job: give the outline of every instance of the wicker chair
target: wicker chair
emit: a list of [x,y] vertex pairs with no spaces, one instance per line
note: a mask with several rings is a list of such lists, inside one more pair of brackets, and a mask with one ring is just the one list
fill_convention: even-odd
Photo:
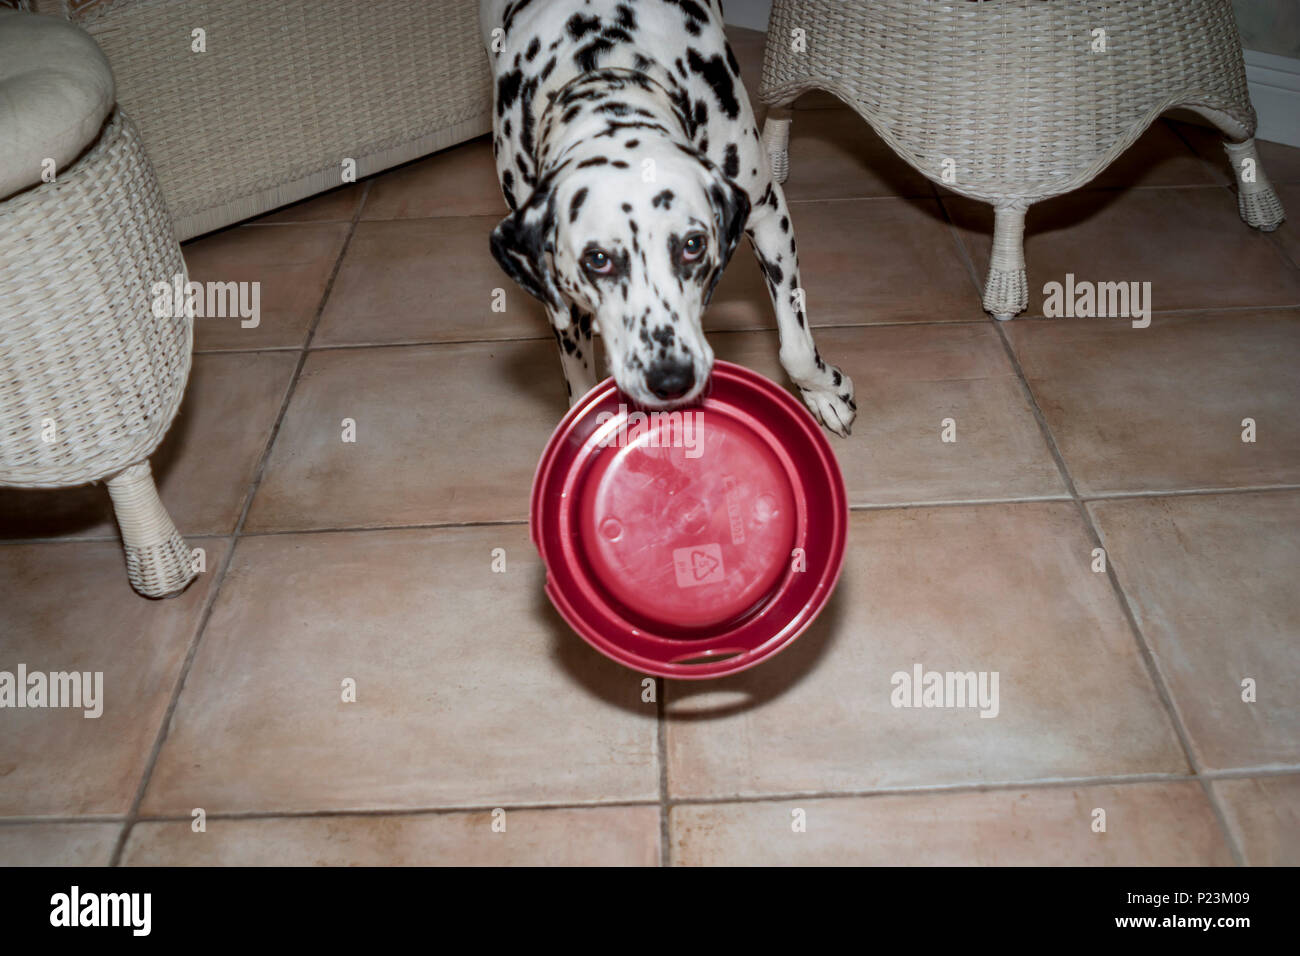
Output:
[[[77,55],[82,66],[96,64],[94,42],[74,26],[51,18],[8,13],[0,23],[0,100],[14,107],[0,116],[0,196],[19,188],[0,203],[0,485],[50,489],[106,480],[124,543],[128,576],[137,592],[153,598],[179,593],[195,578],[189,551],[158,498],[148,462],[178,410],[190,368],[193,319],[184,312],[160,318],[154,314],[154,286],[185,275],[185,266],[162,195],[133,124],[112,106],[112,82],[106,61],[97,60],[105,76],[90,103],[59,69],[28,83],[41,56]],[[66,132],[69,120],[83,121],[91,148],[75,138],[57,144],[30,132],[51,116],[59,121],[47,128]],[[60,165],[52,181],[42,181],[40,165],[28,159],[43,155]],[[16,64],[18,50],[28,50],[30,63]],[[10,67],[14,85],[6,85],[3,67]]]
[[1269,232],[1284,219],[1283,209],[1260,165],[1253,138],[1257,118],[1248,98],[1241,44],[1228,0],[798,0],[775,0],[768,31],[760,99],[771,107],[763,134],[776,179],[783,181],[788,170],[789,106],[803,93],[816,88],[832,92],[861,115],[898,154],[936,184],[995,206],[993,255],[984,293],[984,309],[1006,320],[1028,305],[1023,239],[1025,211],[1032,203],[1076,189],[1105,169],[1163,112],[1181,106],[1201,114],[1227,134],[1226,149],[1236,176],[1240,214],[1247,224]]

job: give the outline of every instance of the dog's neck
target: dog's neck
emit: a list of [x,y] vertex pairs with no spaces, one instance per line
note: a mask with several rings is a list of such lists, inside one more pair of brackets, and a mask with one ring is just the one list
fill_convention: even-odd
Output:
[[608,68],[581,75],[564,86],[545,109],[539,123],[536,167],[539,178],[573,160],[579,162],[596,154],[614,154],[617,145],[633,139],[647,145],[658,142],[692,148],[691,119],[666,88],[643,73],[628,69]]

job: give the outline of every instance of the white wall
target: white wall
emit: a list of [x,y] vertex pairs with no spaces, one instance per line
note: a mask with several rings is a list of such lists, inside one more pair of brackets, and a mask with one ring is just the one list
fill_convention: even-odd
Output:
[[722,0],[724,16],[726,23],[762,31],[766,30],[771,7],[771,0]]

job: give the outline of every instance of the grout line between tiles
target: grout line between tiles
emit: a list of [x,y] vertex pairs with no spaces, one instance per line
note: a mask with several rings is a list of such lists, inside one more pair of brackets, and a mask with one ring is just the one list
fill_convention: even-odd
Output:
[[[445,530],[486,527],[504,527],[528,525],[527,518],[471,521],[442,521],[387,525],[364,525],[251,530],[240,529],[240,539],[294,535],[371,533],[396,531]],[[1300,491],[1300,482],[1283,484],[1217,488],[1106,492],[1094,494],[1078,494],[1077,499],[1086,503],[1120,501],[1151,498],[1261,494]],[[874,502],[850,504],[850,512],[870,512],[929,508],[976,507],[1047,502],[1060,502],[1076,500],[1067,494],[996,498],[942,499],[899,502]],[[0,547],[36,544],[73,544],[119,542],[118,536],[60,536],[0,539]],[[186,540],[230,541],[234,534],[185,534]]]
[[[394,348],[505,344],[550,341],[550,335],[540,334],[513,337],[342,343],[311,346],[310,351],[331,351]],[[900,319],[866,323],[814,323],[811,327],[814,332],[826,330],[868,330],[883,328],[944,326],[953,327],[986,324],[991,318],[985,315],[975,319]],[[1227,306],[1208,308],[1160,309],[1152,311],[1152,318],[1205,316],[1210,317],[1242,313],[1293,312],[1300,311],[1300,302],[1291,304]],[[267,346],[250,348],[195,348],[194,355],[229,355],[300,351],[302,346]],[[708,336],[772,333],[778,331],[776,324],[745,328],[705,328]],[[954,236],[961,257],[965,263],[978,297],[982,292],[970,255],[958,237]],[[1047,323],[1062,321],[1045,315],[1024,313],[1016,316],[1014,321]],[[950,231],[957,233],[956,227],[949,221]]]
[[21,826],[37,824],[49,824],[104,825],[122,824],[125,819],[122,815],[97,816],[91,815],[82,816],[72,815],[38,816],[21,815],[10,817],[0,817],[0,827],[11,826]]
[[[1245,865],[1244,855],[1227,823],[1226,815],[1202,770],[1187,730],[1154,653],[1139,624],[1130,601],[1119,579],[1114,563],[1107,559],[1105,572],[1131,630],[1150,678],[1172,722],[1186,760],[1192,769],[1213,812],[1236,865]],[[1101,534],[1085,502],[1080,496],[1060,448],[1033,391],[1002,323],[994,321],[1006,355],[1014,370],[1051,452],[1092,543],[1108,554]]]
[[[222,821],[370,817],[431,816],[489,812],[498,808],[517,811],[577,810],[634,807],[670,808],[679,806],[773,802],[796,799],[840,800],[884,796],[918,796],[1106,786],[1128,786],[1148,783],[1193,782],[1195,774],[1147,773],[967,783],[837,790],[790,791],[748,794],[723,794],[600,801],[545,801],[512,803],[458,804],[436,807],[365,809],[219,811],[207,812],[207,820]],[[126,822],[124,816],[63,816],[0,816],[0,827],[52,824],[101,825]],[[1202,775],[1213,781],[1291,777],[1300,776],[1300,766],[1276,768],[1238,768],[1206,772]],[[135,823],[189,823],[193,820],[188,813],[139,814]]]
[[239,518],[229,538],[229,547],[219,569],[209,597],[201,613],[188,647],[135,794],[110,857],[109,866],[118,866],[135,822],[139,817],[141,804],[169,731],[181,694],[235,554],[239,539],[307,358],[307,350],[320,322],[342,263],[351,242],[370,187],[367,182],[333,267],[326,281],[313,319],[271,430],[245,495]]
[[1292,483],[1281,483],[1273,485],[1242,486],[1230,488],[1177,489],[1166,491],[1135,491],[1107,492],[1079,496],[1080,500],[1087,502],[1101,502],[1148,498],[1200,496],[1209,496],[1231,494],[1253,494],[1300,490],[1300,484]]
[[1150,783],[1193,782],[1197,778],[1192,774],[1158,773],[1136,774],[1071,778],[1049,778],[1027,781],[996,781],[981,783],[960,783],[917,786],[865,788],[835,791],[795,791],[754,794],[733,794],[690,796],[671,799],[670,806],[778,802],[790,800],[855,799],[894,796],[938,796],[974,793],[989,793],[1108,786],[1126,786]]

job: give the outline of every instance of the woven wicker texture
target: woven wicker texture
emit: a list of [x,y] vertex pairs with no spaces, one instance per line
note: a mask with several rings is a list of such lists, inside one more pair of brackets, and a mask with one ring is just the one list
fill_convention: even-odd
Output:
[[[760,98],[774,108],[764,135],[776,179],[788,169],[789,104],[812,88],[829,90],[862,115],[896,152],[926,176],[951,191],[998,206],[992,266],[985,291],[985,308],[1002,318],[1024,309],[1027,295],[1022,246],[1024,211],[1031,203],[1075,189],[1093,178],[1131,145],[1160,114],[1177,105],[1198,111],[1240,144],[1240,156],[1230,152],[1240,185],[1242,218],[1257,228],[1272,229],[1283,219],[1281,204],[1258,166],[1252,141],[1257,119],[1248,97],[1241,45],[1229,0],[775,0],[769,27]],[[1240,157],[1255,158],[1253,182],[1243,180]]]
[[133,125],[118,111],[92,149],[50,183],[21,192],[0,205],[0,483],[29,487],[59,487],[97,480],[149,456],[161,440],[178,407],[190,367],[192,325],[187,316],[160,320],[152,315],[152,286],[186,272],[166,208]]
[[[490,130],[491,88],[478,30],[476,5],[464,0],[385,0],[379,4],[346,0],[119,0],[87,9],[76,18],[106,52],[117,80],[119,104],[138,122],[181,240],[340,184],[344,158],[355,159],[359,177]],[[203,29],[207,52],[192,52],[192,30]]]
[[[776,0],[769,29],[760,98],[769,104],[785,105],[813,87],[830,90],[863,115],[900,155],[935,180],[942,180],[944,159],[956,161],[952,190],[988,202],[1017,198],[1030,202],[1072,190],[1095,176],[1136,139],[1151,121],[1173,105],[1198,106],[1224,114],[1237,128],[1237,140],[1254,134],[1257,119],[1248,99],[1240,39],[1228,0],[988,0],[978,3],[955,0]],[[807,52],[796,52],[791,37],[793,29],[805,30]],[[1094,51],[1094,30],[1104,30],[1105,52]]]

